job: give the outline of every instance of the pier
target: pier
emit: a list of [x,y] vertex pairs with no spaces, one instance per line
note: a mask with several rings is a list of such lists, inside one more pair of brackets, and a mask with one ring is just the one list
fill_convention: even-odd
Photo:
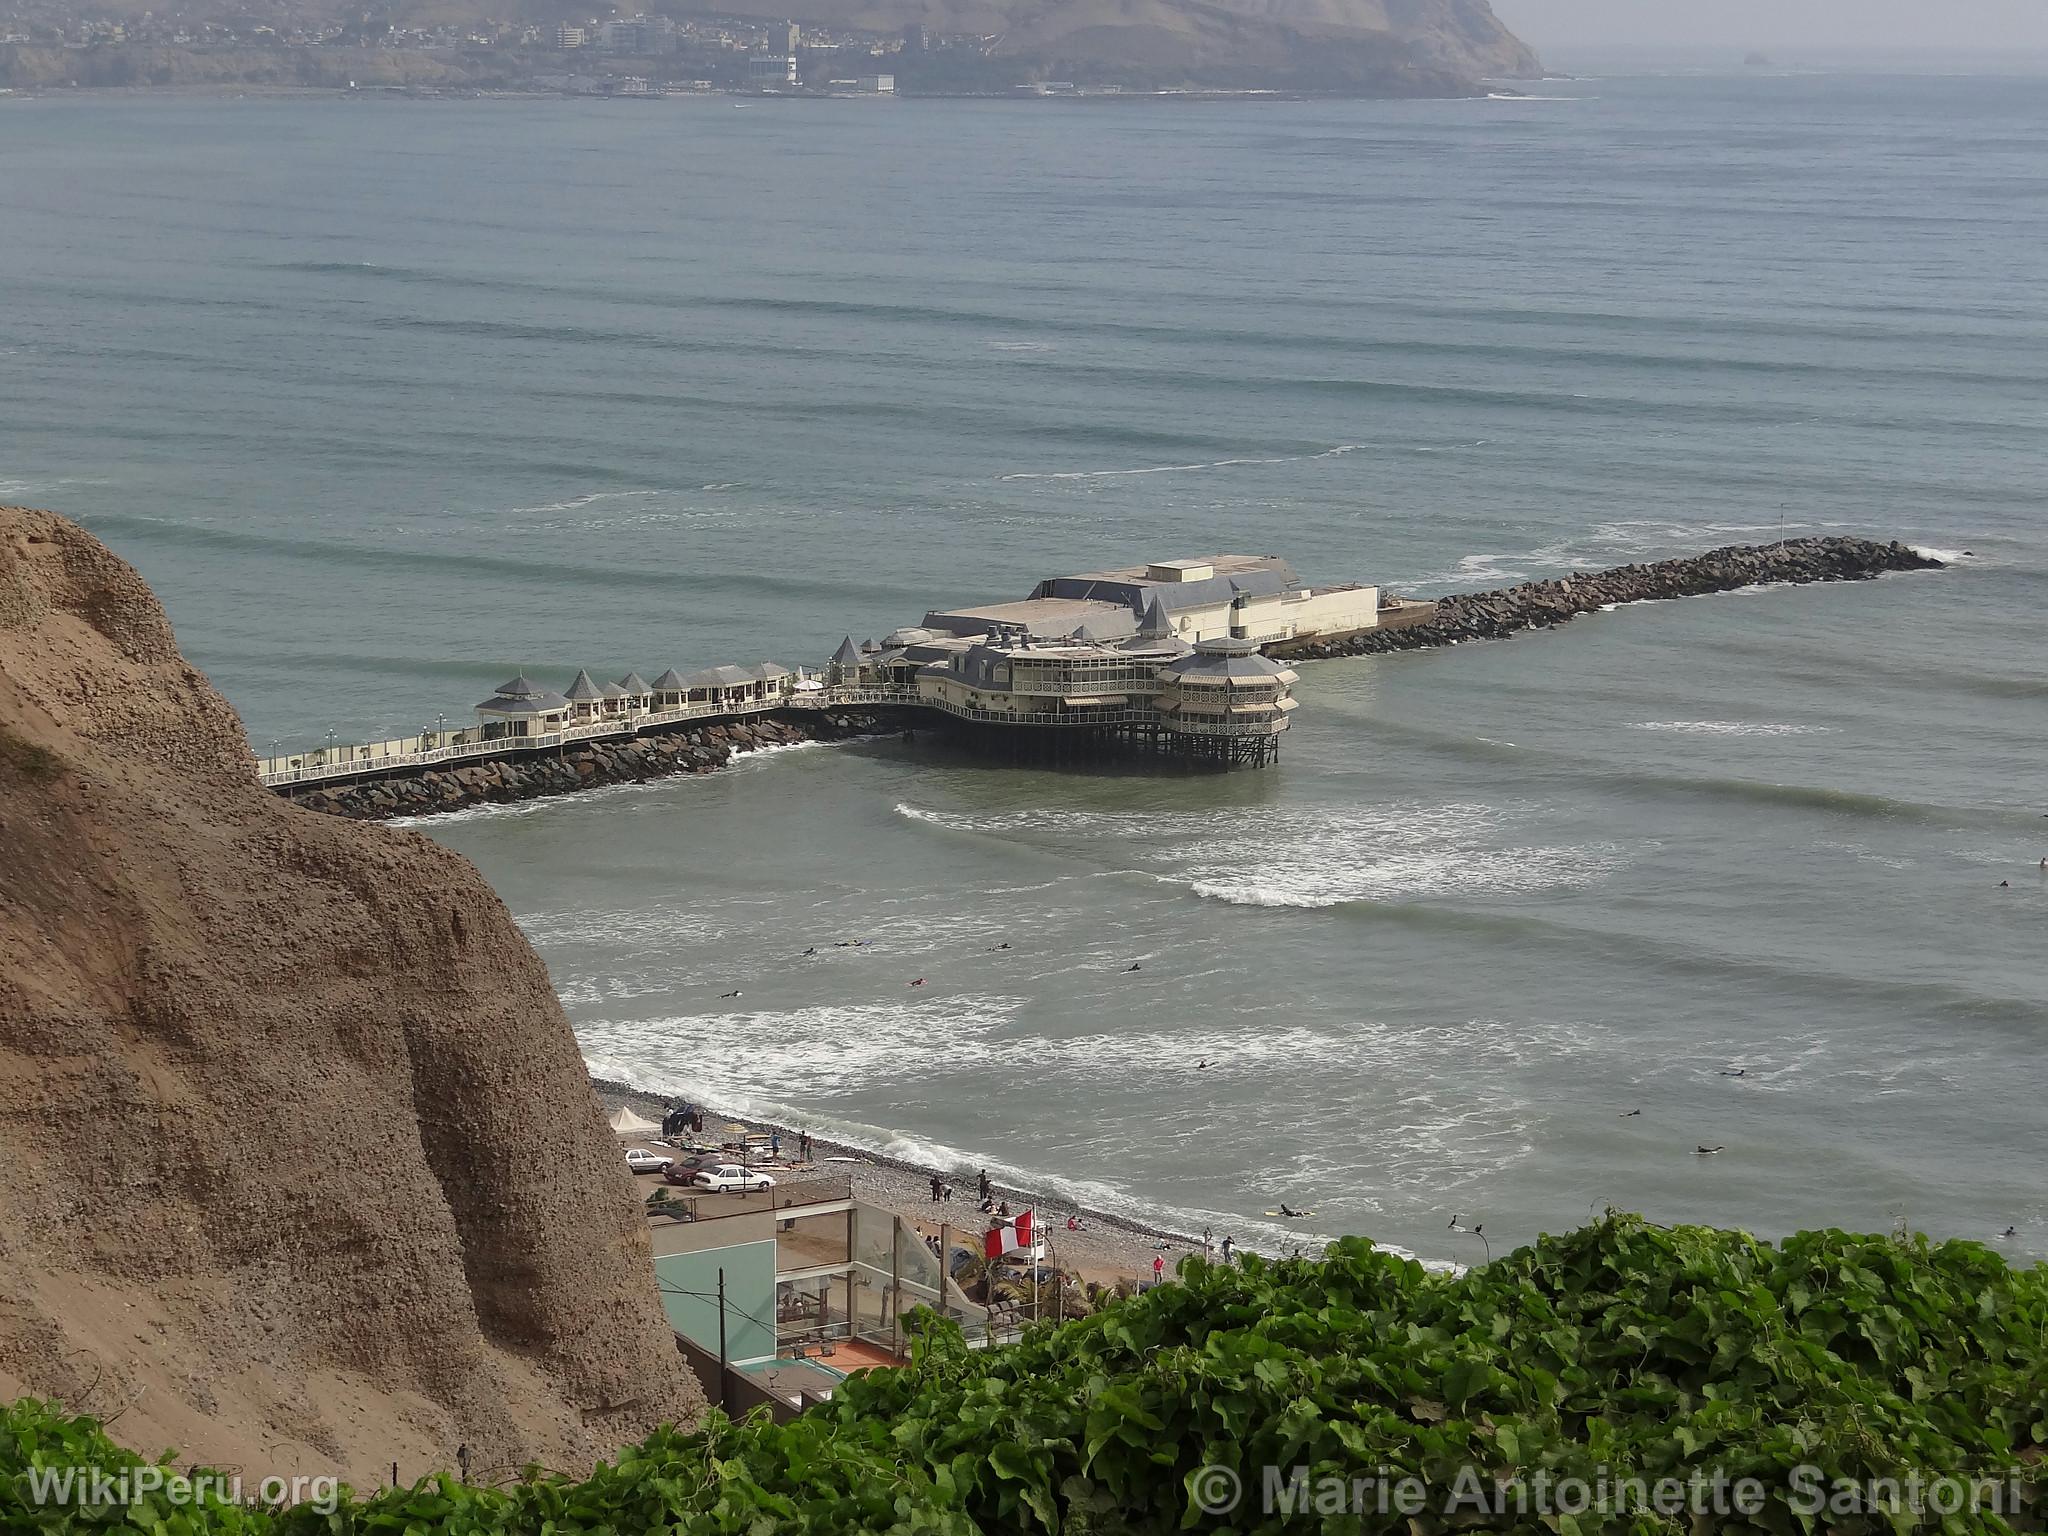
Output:
[[712,768],[752,746],[939,725],[993,757],[1075,764],[1122,756],[1210,769],[1272,765],[1296,704],[1292,660],[1323,660],[1503,638],[1616,606],[1771,584],[1861,580],[1943,564],[1900,543],[1831,537],[1788,540],[1430,600],[1396,597],[1359,585],[1309,590],[1277,556],[1217,556],[1044,581],[1023,601],[927,613],[924,622],[857,645],[849,635],[822,669],[792,669],[770,662],[601,684],[582,671],[559,693],[519,674],[476,707],[477,726],[275,756],[256,763],[263,784],[347,816],[401,815]]
[[[582,672],[559,694],[520,673],[475,707],[478,726],[274,756],[256,764],[261,782],[275,789],[350,783],[664,734],[694,725],[882,707],[923,711],[1004,753],[1076,759],[1109,754],[1140,754],[1214,767],[1264,766],[1278,759],[1278,738],[1287,728],[1296,673],[1260,653],[1275,642],[1344,638],[1377,627],[1383,605],[1376,587],[1351,584],[1311,589],[1278,556],[1218,555],[1043,580],[1020,602],[928,612],[922,622],[856,646],[850,635],[819,672],[763,662],[680,675],[670,668],[648,683],[635,673],[605,684]],[[1386,610],[1408,620],[1435,606],[1389,599]]]

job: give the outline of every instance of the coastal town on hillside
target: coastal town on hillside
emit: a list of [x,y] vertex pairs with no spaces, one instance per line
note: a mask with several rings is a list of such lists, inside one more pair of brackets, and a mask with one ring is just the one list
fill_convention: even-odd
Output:
[[[645,96],[697,92],[892,96],[900,73],[942,73],[988,57],[995,35],[933,35],[919,23],[889,34],[741,17],[682,17],[643,13],[547,23],[501,21],[407,25],[364,17],[345,22],[235,14],[197,16],[172,7],[122,21],[26,2],[0,15],[0,84],[24,54],[60,53],[62,84],[127,86],[177,83],[175,54],[224,59],[252,49],[284,57],[296,83],[355,89],[431,90],[439,83],[427,78],[386,79],[380,66],[413,54],[458,68],[482,86],[588,95]],[[1072,82],[1032,81],[1018,86],[1026,95],[1072,92]]]

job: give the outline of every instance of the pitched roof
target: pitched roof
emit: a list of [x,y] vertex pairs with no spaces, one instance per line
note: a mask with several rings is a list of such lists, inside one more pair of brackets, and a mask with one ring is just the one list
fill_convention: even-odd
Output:
[[1148,638],[1163,637],[1172,634],[1174,630],[1158,594],[1155,590],[1147,600],[1142,614],[1138,634]]
[[601,700],[604,696],[600,688],[591,677],[587,670],[580,670],[566,692],[566,697],[573,702],[593,702]]
[[843,665],[857,665],[860,659],[860,655],[849,634],[834,653],[831,659],[834,664]]
[[500,697],[509,698],[530,697],[552,692],[535,682],[522,672],[513,679],[498,686],[497,693]]
[[612,683],[603,685],[602,690],[603,698],[609,702],[614,702],[632,697],[631,693],[620,684]]
[[570,708],[570,701],[563,696],[549,691],[542,690],[532,694],[516,695],[501,694],[474,707],[476,712],[503,715],[528,715],[564,712]]
[[649,685],[635,672],[630,672],[618,681],[618,686],[629,694],[644,695],[652,691]]
[[740,687],[759,680],[742,666],[726,665],[695,671],[683,680],[690,690]]
[[653,688],[662,691],[682,691],[688,686],[685,679],[672,667],[658,676],[654,681]]
[[793,675],[788,669],[774,662],[762,662],[749,665],[742,669],[755,680],[764,682],[776,680]]
[[1169,663],[1163,670],[1165,674],[1249,681],[1266,681],[1274,679],[1288,669],[1256,652],[1248,654],[1223,654],[1199,651]]

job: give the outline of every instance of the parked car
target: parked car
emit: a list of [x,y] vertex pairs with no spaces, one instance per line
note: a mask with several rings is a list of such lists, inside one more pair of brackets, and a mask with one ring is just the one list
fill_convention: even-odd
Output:
[[665,1182],[674,1185],[694,1187],[696,1174],[703,1168],[715,1165],[718,1160],[715,1156],[702,1154],[686,1154],[672,1159],[662,1175]]
[[768,1174],[734,1164],[711,1164],[700,1169],[695,1176],[695,1186],[709,1190],[741,1193],[775,1188],[776,1180]]
[[663,1172],[671,1165],[673,1159],[639,1148],[628,1149],[625,1154],[627,1166],[634,1174]]

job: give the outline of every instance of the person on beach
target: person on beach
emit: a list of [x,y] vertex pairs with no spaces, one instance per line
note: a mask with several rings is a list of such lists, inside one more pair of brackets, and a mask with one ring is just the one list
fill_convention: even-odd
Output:
[[799,1160],[808,1163],[812,1157],[812,1140],[807,1131],[799,1134]]
[[983,1200],[988,1199],[992,1192],[991,1182],[985,1168],[978,1172],[978,1197]]
[[1202,1236],[1202,1240],[1205,1256],[1210,1255],[1213,1251],[1213,1228],[1205,1225]]
[[1011,1213],[1007,1201],[1003,1201],[999,1205],[996,1213],[998,1217],[1007,1219]]
[[770,1148],[771,1158],[780,1160],[781,1144],[779,1131],[771,1133],[771,1144]]
[[942,1203],[943,1197],[943,1184],[941,1178],[935,1175],[930,1180],[931,1197],[932,1203]]
[[1220,1251],[1220,1256],[1223,1263],[1227,1265],[1233,1262],[1234,1254],[1234,1246],[1233,1239],[1227,1234],[1222,1240]]
[[1154,1283],[1158,1284],[1162,1282],[1165,1268],[1163,1256],[1156,1254],[1152,1262]]

